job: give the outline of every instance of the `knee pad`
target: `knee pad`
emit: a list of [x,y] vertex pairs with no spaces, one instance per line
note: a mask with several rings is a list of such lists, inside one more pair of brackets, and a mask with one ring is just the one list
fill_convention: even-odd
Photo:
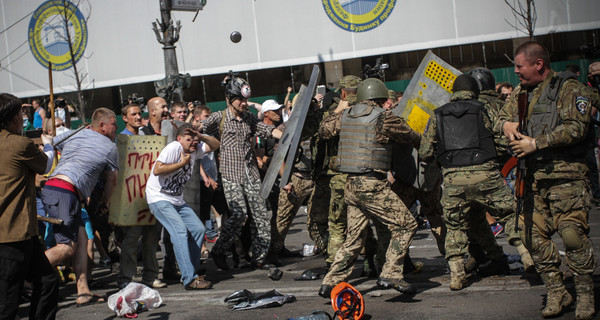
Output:
[[561,235],[566,251],[578,250],[579,249],[583,247],[583,242],[577,230],[573,228],[566,228],[562,230]]

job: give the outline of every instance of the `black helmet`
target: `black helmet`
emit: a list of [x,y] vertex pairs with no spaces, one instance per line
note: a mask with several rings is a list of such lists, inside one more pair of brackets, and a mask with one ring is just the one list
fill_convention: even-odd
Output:
[[495,90],[495,78],[493,74],[489,70],[485,68],[475,68],[468,72],[467,74],[473,77],[477,81],[480,91]]
[[225,89],[225,93],[230,102],[237,98],[249,98],[251,95],[251,90],[250,86],[246,80],[238,77],[234,77],[234,78],[226,80],[224,85]]
[[384,83],[380,80],[376,78],[370,78],[363,80],[360,84],[357,89],[357,101],[361,102],[367,100],[371,100],[381,98],[388,99],[388,90]]
[[476,98],[478,97],[480,92],[478,84],[476,80],[471,76],[467,74],[461,74],[454,81],[452,89],[453,93],[463,90],[470,91],[474,93]]

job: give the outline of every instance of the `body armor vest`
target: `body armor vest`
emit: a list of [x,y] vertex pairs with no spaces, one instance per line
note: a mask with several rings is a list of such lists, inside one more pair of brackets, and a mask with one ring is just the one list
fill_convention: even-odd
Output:
[[392,152],[392,144],[378,144],[376,137],[376,124],[380,115],[384,111],[382,108],[361,103],[345,111],[342,117],[337,161],[339,165],[339,171],[346,173],[367,173],[375,169],[387,171],[391,168]]
[[[570,79],[576,79],[574,74],[570,72],[562,72],[556,74],[550,81],[550,82],[543,90],[538,101],[532,110],[527,126],[527,134],[531,137],[535,137],[552,132],[556,127],[562,123],[558,115],[557,106],[558,97],[560,89],[563,83]],[[586,150],[586,143],[582,141],[576,144],[565,147],[555,148],[547,148],[538,151],[535,155],[536,159],[541,160],[549,160],[559,156],[574,156],[583,154]]]
[[447,167],[460,167],[480,164],[496,158],[496,151],[492,133],[486,128],[483,117],[484,105],[482,102],[475,100],[462,100],[447,104],[435,110],[437,125],[437,133],[438,143],[436,149],[436,157],[442,166]]

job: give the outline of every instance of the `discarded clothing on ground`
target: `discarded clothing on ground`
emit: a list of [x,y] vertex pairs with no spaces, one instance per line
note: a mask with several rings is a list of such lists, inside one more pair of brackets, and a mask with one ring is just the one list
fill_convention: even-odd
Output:
[[245,310],[261,308],[266,308],[280,306],[286,303],[297,301],[295,295],[283,295],[274,289],[263,293],[254,293],[248,290],[244,289],[235,292],[225,298],[224,302],[236,303],[232,308],[232,310]]
[[299,276],[294,278],[294,280],[298,281],[307,280],[317,280],[323,277],[322,276],[320,273],[319,273],[315,271],[308,269],[310,270],[306,270],[303,274]]
[[131,317],[144,310],[150,310],[159,307],[162,303],[162,299],[158,291],[140,283],[132,282],[127,285],[127,286],[108,298],[108,307],[112,310],[120,317],[124,316]]

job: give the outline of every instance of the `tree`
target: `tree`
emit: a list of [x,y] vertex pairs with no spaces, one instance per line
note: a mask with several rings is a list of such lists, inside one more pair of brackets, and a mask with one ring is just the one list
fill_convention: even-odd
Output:
[[534,40],[534,34],[535,24],[537,19],[537,15],[536,8],[534,0],[524,0],[525,2],[524,4],[522,0],[513,0],[513,4],[509,3],[509,0],[504,0],[507,5],[511,8],[513,15],[516,21],[516,24],[511,23],[506,18],[505,20],[510,26],[514,28],[518,31],[522,32],[528,36],[530,40]]

